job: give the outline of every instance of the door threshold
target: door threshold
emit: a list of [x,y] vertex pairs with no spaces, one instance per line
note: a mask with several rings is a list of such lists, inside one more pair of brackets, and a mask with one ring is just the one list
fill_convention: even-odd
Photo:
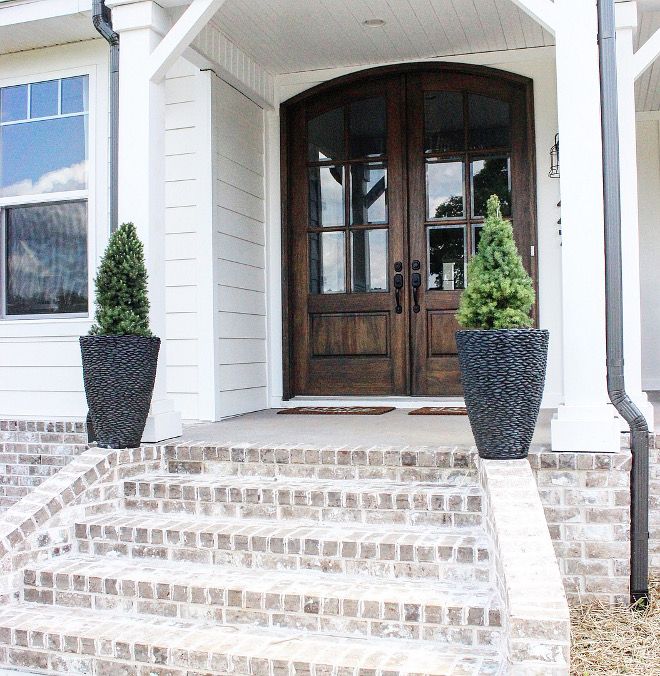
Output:
[[374,397],[346,396],[342,397],[328,396],[296,396],[289,400],[279,402],[278,408],[288,408],[306,406],[332,406],[339,407],[362,406],[370,407],[387,406],[403,409],[412,409],[424,407],[464,407],[465,403],[463,397],[421,397],[399,396]]

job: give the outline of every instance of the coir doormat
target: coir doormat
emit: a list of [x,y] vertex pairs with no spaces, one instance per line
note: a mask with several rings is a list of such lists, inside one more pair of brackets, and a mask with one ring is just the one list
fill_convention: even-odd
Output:
[[447,416],[456,415],[467,415],[467,410],[463,407],[425,407],[416,409],[409,412],[409,415],[424,415],[422,416],[435,415]]
[[325,407],[306,406],[278,410],[278,414],[289,415],[381,415],[389,412],[395,410],[394,407]]

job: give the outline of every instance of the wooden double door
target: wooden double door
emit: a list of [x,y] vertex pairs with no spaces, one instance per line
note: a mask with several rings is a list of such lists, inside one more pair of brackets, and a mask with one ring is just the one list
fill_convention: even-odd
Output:
[[525,79],[485,69],[425,67],[396,71],[384,69],[332,84],[294,100],[284,108],[284,184],[285,396],[304,395],[338,396],[460,395],[461,389],[454,333],[458,327],[454,316],[467,281],[467,264],[477,248],[488,196],[499,194],[504,212],[512,221],[519,250],[530,273],[536,279],[535,258],[534,158],[530,83]]

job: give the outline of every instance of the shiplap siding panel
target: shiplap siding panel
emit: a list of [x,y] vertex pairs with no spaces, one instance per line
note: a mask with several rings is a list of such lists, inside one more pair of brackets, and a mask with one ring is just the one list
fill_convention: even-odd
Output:
[[219,317],[217,342],[218,354],[218,417],[225,417],[267,408],[265,255],[264,148],[263,112],[261,108],[222,80],[214,78],[213,97],[215,236],[214,249],[216,253],[216,306]]
[[198,303],[197,256],[199,231],[201,227],[199,207],[205,196],[199,194],[200,170],[199,148],[204,141],[197,126],[198,108],[210,103],[197,100],[196,79],[199,75],[199,70],[181,58],[171,70],[165,82],[166,107],[165,120],[166,127],[165,188],[166,215],[165,219],[166,239],[165,245],[167,382],[168,395],[184,419],[199,420],[199,350]]

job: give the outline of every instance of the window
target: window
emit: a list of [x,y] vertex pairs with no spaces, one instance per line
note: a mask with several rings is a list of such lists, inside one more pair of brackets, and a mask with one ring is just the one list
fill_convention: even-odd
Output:
[[83,315],[88,313],[87,219],[88,163],[88,76],[77,76],[0,88],[0,241],[2,252],[0,264],[1,293],[0,317],[7,318],[47,315]]

